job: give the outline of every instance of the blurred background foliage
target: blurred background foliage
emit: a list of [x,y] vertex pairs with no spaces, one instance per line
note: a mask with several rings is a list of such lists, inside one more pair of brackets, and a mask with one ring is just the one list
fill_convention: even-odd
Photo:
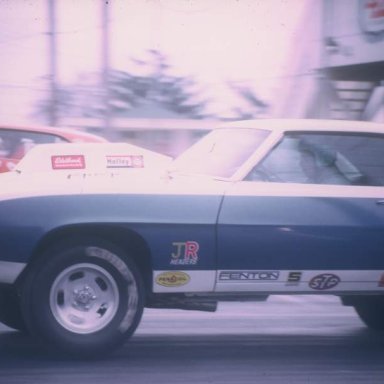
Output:
[[[173,75],[174,69],[166,56],[158,50],[148,50],[148,60],[131,59],[133,64],[141,69],[139,73],[112,69],[107,72],[107,90],[99,81],[99,73],[85,73],[80,76],[77,83],[58,87],[56,91],[57,99],[55,106],[59,116],[102,118],[108,107],[111,117],[129,117],[130,112],[144,105],[149,104],[158,106],[181,118],[193,119],[220,118],[209,112],[209,104],[212,100],[205,99],[202,95],[201,87],[192,76]],[[229,89],[242,99],[241,106],[233,105],[232,110],[237,118],[256,118],[267,110],[268,104],[262,100],[248,87],[228,84]],[[48,121],[52,104],[51,97],[37,101],[36,106],[36,114],[42,121]],[[108,104],[103,100],[107,91]]]

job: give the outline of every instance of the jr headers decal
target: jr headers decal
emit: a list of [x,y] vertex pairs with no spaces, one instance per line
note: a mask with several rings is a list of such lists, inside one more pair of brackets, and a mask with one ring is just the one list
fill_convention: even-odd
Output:
[[195,241],[188,241],[184,242],[172,242],[173,251],[171,254],[171,258],[170,265],[194,265],[198,263],[198,258],[199,244]]

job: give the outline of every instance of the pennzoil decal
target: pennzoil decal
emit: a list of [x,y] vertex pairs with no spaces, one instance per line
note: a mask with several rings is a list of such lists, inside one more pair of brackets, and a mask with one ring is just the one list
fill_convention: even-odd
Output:
[[325,290],[330,289],[335,287],[339,284],[341,280],[340,277],[334,274],[329,273],[325,273],[316,276],[311,279],[309,283],[309,287],[315,290]]
[[144,166],[144,160],[142,155],[107,155],[106,158],[107,164],[107,168],[143,168]]
[[196,241],[188,241],[184,242],[172,242],[173,251],[171,254],[171,258],[170,265],[196,265],[198,261],[198,253],[200,246]]
[[182,286],[186,284],[190,281],[190,276],[184,272],[176,271],[174,272],[170,271],[168,272],[164,272],[160,274],[156,277],[156,283],[162,286],[167,287],[178,287]]
[[83,155],[57,155],[55,156],[51,156],[51,159],[52,169],[56,170],[63,169],[85,169],[85,159]]

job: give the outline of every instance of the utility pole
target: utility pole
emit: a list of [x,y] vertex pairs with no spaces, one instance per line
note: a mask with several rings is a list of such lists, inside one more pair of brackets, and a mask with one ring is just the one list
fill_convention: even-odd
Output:
[[56,11],[55,0],[48,0],[48,9],[49,29],[48,33],[49,43],[49,54],[48,52],[49,67],[50,94],[49,117],[48,115],[49,124],[56,127],[58,120],[58,112],[57,108],[58,106],[57,83],[57,53],[56,48],[57,44],[56,17]]
[[110,34],[109,31],[109,9],[111,1],[105,0],[101,0],[102,34],[101,43],[102,41],[101,52],[101,61],[102,69],[101,73],[102,98],[102,103],[104,108],[103,123],[103,128],[105,136],[109,138],[113,139],[116,133],[112,131],[110,103],[109,102],[110,95],[109,84],[109,71],[110,65],[109,58],[110,60],[109,43]]

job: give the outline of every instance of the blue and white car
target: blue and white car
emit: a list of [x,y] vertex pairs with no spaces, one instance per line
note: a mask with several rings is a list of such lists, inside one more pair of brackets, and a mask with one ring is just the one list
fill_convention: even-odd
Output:
[[329,294],[339,296],[344,304],[354,306],[361,319],[372,329],[384,330],[384,125],[362,122],[295,120],[258,120],[233,123],[213,131],[175,160],[161,177],[127,179],[125,174],[86,174],[82,177],[71,177],[71,169],[61,179],[47,177],[38,188],[29,174],[27,185],[10,180],[0,198],[0,279],[3,304],[0,311],[1,321],[17,329],[26,329],[50,345],[73,354],[84,355],[102,354],[121,344],[132,334],[139,323],[144,307],[214,310],[219,300],[262,300],[273,294]]

